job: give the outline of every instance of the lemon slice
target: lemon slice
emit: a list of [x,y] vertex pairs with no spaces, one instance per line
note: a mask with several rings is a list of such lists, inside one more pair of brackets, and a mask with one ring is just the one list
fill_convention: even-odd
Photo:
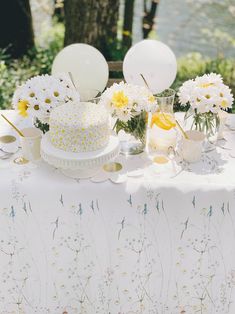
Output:
[[153,158],[153,162],[159,164],[165,164],[169,162],[167,161],[169,161],[167,157],[163,156],[157,156]]
[[169,130],[175,127],[176,125],[175,119],[174,118],[172,114],[162,112],[158,112],[153,114],[151,122],[151,127],[155,124],[157,126],[165,130]]

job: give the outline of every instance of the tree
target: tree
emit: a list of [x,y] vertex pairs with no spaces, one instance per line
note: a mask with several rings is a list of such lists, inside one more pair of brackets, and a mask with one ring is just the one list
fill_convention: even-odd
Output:
[[30,7],[29,0],[6,0],[1,2],[0,19],[0,48],[5,49],[7,53],[11,55],[14,58],[18,58],[25,54],[30,48],[34,47],[34,36],[32,22],[32,17]]
[[65,37],[64,44],[65,46],[73,43],[87,43],[99,49],[105,56],[108,60],[110,56],[109,48],[111,43],[115,41],[117,36],[117,26],[119,11],[119,0],[64,0],[65,22]]
[[[135,0],[125,0],[124,3],[125,4],[124,9],[124,13],[123,34],[122,39],[123,47],[125,48],[129,48],[132,44],[132,36],[133,20],[134,12]],[[148,0],[143,0],[144,13],[142,22],[143,38],[147,38],[149,34],[153,29],[155,24],[155,18],[157,10],[158,5],[160,0],[155,0],[151,1],[150,9],[148,11]]]
[[57,18],[58,22],[64,23],[64,1],[62,0],[54,0],[54,16]]
[[134,6],[135,0],[125,0],[124,15],[123,31],[123,35],[122,39],[123,47],[128,48],[132,45],[132,32],[133,24]]
[[155,24],[155,17],[157,10],[158,5],[160,0],[155,0],[151,1],[150,11],[149,9],[148,11],[147,4],[147,0],[144,0],[144,14],[142,27],[143,33],[143,38],[147,38],[149,34],[153,29]]

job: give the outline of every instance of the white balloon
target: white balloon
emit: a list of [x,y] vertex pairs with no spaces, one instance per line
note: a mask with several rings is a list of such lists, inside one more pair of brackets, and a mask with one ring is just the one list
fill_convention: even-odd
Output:
[[126,82],[129,83],[142,86],[146,86],[144,81],[140,74],[142,74],[151,90],[154,94],[159,93],[170,87],[175,79],[177,71],[177,63],[176,58],[172,50],[166,45],[160,41],[147,39],[140,42],[131,47],[127,53],[124,59],[123,66],[123,71]]
[[97,95],[98,93],[103,91],[106,86],[108,80],[109,74],[108,66],[107,62],[104,57],[100,52],[100,51],[90,45],[78,43],[79,44],[73,44],[66,47],[58,53],[54,60],[52,67],[52,75],[55,75],[59,73],[66,73],[71,72],[75,85],[78,90],[83,101],[89,100]]

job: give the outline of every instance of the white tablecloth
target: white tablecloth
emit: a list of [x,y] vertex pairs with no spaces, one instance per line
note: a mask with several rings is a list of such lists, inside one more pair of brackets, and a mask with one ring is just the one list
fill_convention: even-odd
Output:
[[[191,166],[186,165],[183,171],[169,176],[152,172],[152,168],[146,169],[145,176],[138,178],[130,178],[122,184],[115,184],[109,181],[101,183],[94,183],[88,180],[76,180],[63,176],[59,171],[42,162],[20,166],[8,160],[0,162],[0,313],[43,314],[81,313],[92,314],[192,314],[196,313],[215,314],[235,314],[235,142],[235,132],[225,132],[226,142],[221,142],[216,151],[203,156],[203,162]],[[29,122],[16,117],[14,113],[9,111],[4,113],[21,127]],[[0,121],[0,135],[13,133],[5,122]],[[145,164],[143,155],[131,159],[131,164]],[[230,115],[230,124],[235,127],[235,117]]]

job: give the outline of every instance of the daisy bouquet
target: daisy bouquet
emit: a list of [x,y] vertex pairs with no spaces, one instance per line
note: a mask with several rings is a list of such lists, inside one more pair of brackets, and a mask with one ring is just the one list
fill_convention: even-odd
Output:
[[155,111],[156,107],[156,102],[155,98],[148,88],[142,87],[122,82],[118,84],[116,83],[106,90],[101,97],[101,102],[107,109],[110,113],[112,117],[116,118],[116,122],[114,128],[118,134],[119,130],[123,130],[127,133],[132,134],[135,138],[140,139],[143,143],[145,140],[147,117],[147,113],[151,111]]
[[193,124],[197,130],[204,132],[209,136],[213,134],[218,129],[219,125],[219,115],[218,115],[221,110],[226,110],[232,107],[233,101],[234,100],[231,91],[228,86],[224,85],[221,75],[213,73],[209,74],[206,74],[200,77],[196,77],[195,79],[186,81],[181,87],[178,94],[181,104],[185,106],[189,106],[188,115],[187,113],[186,117],[193,115]]
[[40,128],[45,132],[48,128],[48,120],[52,109],[60,105],[70,101],[79,100],[79,94],[75,89],[72,83],[66,75],[67,74],[62,74],[58,76],[52,76],[45,74],[47,75],[36,76],[26,81],[26,83],[19,87],[15,92],[13,96],[13,106],[18,112],[21,116],[26,117],[30,116],[34,118],[36,126]]

